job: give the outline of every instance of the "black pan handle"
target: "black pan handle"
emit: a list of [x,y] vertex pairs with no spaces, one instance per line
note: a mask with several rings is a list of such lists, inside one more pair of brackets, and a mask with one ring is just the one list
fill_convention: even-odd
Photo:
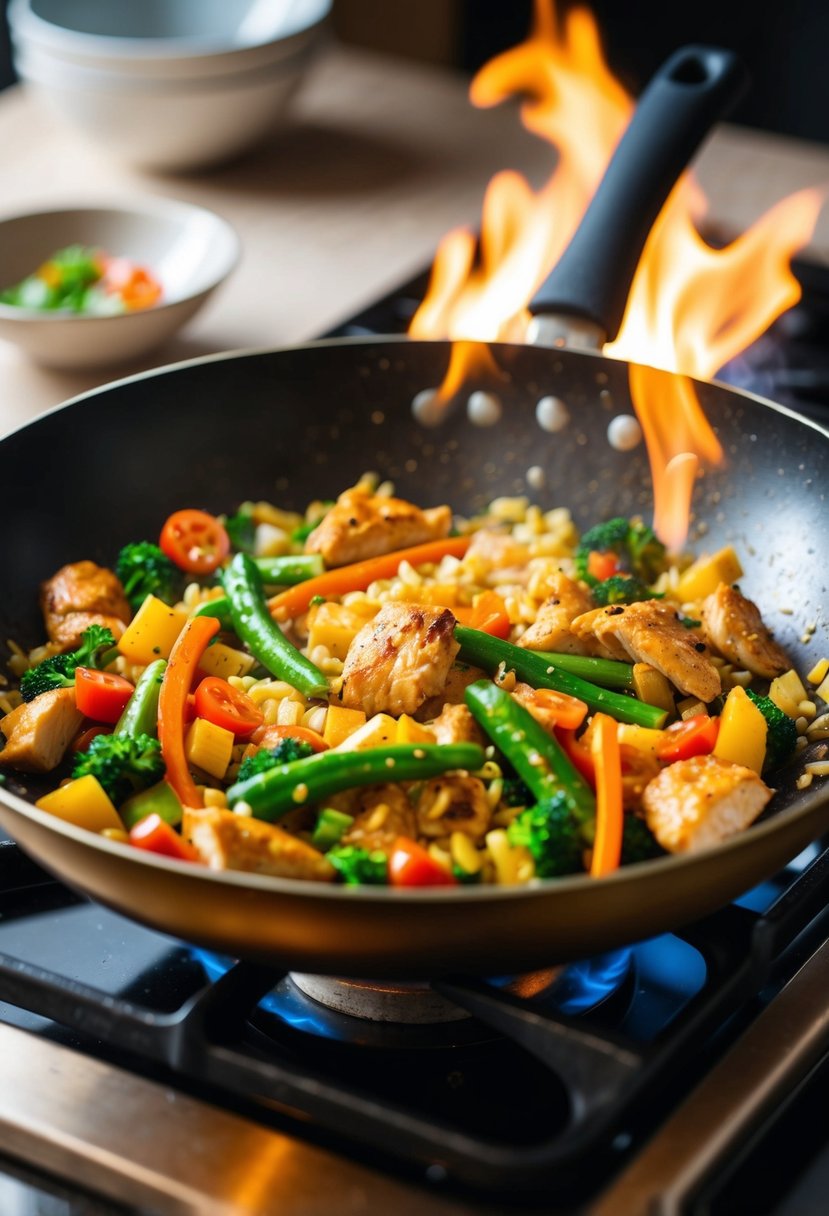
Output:
[[588,330],[594,327],[609,341],[618,333],[630,287],[645,241],[666,198],[714,123],[725,114],[742,95],[749,81],[742,61],[729,50],[691,45],[674,53],[656,73],[641,96],[633,116],[616,149],[601,182],[577,230],[551,273],[528,305],[533,314],[554,314],[586,320]]

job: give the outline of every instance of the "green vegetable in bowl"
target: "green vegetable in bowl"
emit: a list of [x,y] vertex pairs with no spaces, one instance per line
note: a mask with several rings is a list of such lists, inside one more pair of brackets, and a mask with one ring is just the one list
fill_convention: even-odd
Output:
[[95,315],[111,315],[148,308],[159,301],[162,293],[161,284],[148,269],[125,258],[111,257],[100,249],[73,244],[56,252],[20,282],[0,292],[0,303],[37,311],[64,311],[76,314]]

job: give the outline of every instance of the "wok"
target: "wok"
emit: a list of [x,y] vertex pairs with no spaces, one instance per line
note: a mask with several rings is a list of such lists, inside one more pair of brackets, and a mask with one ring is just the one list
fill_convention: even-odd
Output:
[[[36,607],[37,584],[64,562],[86,558],[110,565],[122,543],[156,535],[161,519],[183,505],[230,511],[242,500],[263,498],[300,509],[312,498],[333,496],[370,468],[393,480],[398,493],[426,506],[449,501],[461,513],[477,510],[495,495],[527,493],[544,507],[568,505],[580,527],[615,514],[650,513],[651,485],[644,449],[621,454],[607,443],[610,417],[631,410],[628,365],[593,354],[505,344],[490,347],[499,372],[475,385],[497,392],[504,409],[494,426],[475,426],[459,406],[435,429],[425,429],[412,417],[411,401],[422,388],[440,383],[449,360],[449,344],[368,339],[208,357],[137,376],[86,394],[41,417],[0,443],[0,475],[5,507],[0,546],[4,591],[0,605],[0,636],[33,646],[44,636]],[[598,882],[579,875],[525,886],[431,889],[342,888],[185,865],[118,845],[57,820],[32,805],[54,779],[8,780],[0,793],[0,823],[37,861],[73,887],[150,926],[231,955],[322,974],[416,978],[456,971],[485,974],[511,972],[589,955],[680,926],[721,906],[773,872],[829,827],[829,799],[820,785],[798,791],[795,768],[781,772],[772,811],[747,832],[712,850],[632,865]],[[695,387],[727,455],[727,467],[708,473],[697,489],[695,525],[709,551],[731,542],[745,558],[744,592],[761,604],[766,619],[801,671],[828,649],[824,613],[829,552],[829,432],[774,403],[710,382]],[[573,421],[555,437],[540,430],[534,410],[540,397],[551,394],[566,402]],[[528,489],[527,470],[543,468],[544,489]],[[807,648],[800,640],[808,621],[819,621],[817,636]]]

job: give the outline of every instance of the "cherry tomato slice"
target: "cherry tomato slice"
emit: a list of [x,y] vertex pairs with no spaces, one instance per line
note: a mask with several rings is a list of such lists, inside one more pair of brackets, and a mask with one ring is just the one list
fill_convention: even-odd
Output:
[[199,683],[195,691],[195,707],[196,715],[230,731],[239,738],[246,738],[264,722],[264,714],[247,694],[234,688],[225,680],[215,676],[208,676]]
[[603,553],[598,551],[590,551],[588,558],[587,569],[589,574],[599,581],[604,581],[617,573],[619,566],[617,554],[610,552]]
[[553,733],[574,766],[590,785],[594,789],[596,780],[595,767],[590,748],[580,740],[576,738],[575,730],[567,729],[556,726]]
[[78,667],[75,672],[75,697],[77,708],[86,716],[97,722],[115,724],[120,717],[134,690],[133,684],[120,675],[91,668]]
[[230,552],[230,540],[224,527],[214,516],[197,509],[183,509],[172,514],[163,525],[159,542],[160,548],[177,566],[188,573],[207,574],[216,570]]
[[429,853],[412,839],[401,836],[396,839],[389,855],[388,870],[391,885],[401,887],[442,886],[457,885],[457,880],[429,855]]
[[130,830],[129,841],[133,846],[165,856],[172,857],[180,860],[193,861],[199,860],[199,855],[196,849],[186,841],[167,823],[155,812],[141,820]]
[[700,755],[710,754],[713,750],[719,733],[720,718],[701,714],[684,721],[675,723],[668,727],[665,732],[665,737],[656,750],[657,757],[666,763],[670,763]]

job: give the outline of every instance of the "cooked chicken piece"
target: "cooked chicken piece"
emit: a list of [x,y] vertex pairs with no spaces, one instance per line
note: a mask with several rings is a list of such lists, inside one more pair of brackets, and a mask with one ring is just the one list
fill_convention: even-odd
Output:
[[203,810],[187,810],[182,830],[209,867],[218,870],[240,870],[282,877],[320,881],[332,881],[336,871],[323,855],[311,846],[275,825],[220,808],[211,807]]
[[648,785],[661,771],[661,766],[655,755],[648,755],[638,748],[621,743],[620,750],[622,773],[623,806],[627,810],[637,812],[641,811],[644,792]]
[[71,740],[80,728],[84,715],[76,708],[74,688],[58,688],[41,694],[29,702],[21,704],[0,720],[0,730],[6,738],[5,746],[0,753],[0,766],[6,766],[26,772],[49,772],[59,764]]
[[733,587],[721,582],[715,591],[703,601],[701,612],[703,627],[713,647],[729,661],[761,677],[772,679],[792,666],[786,654],[774,640],[763,622],[757,606]]
[[576,638],[572,632],[571,625],[574,619],[590,611],[594,605],[589,592],[560,571],[548,580],[552,594],[539,606],[535,621],[520,638],[517,644],[521,647],[536,651],[559,652],[586,655],[597,655],[602,649],[594,637]]
[[306,540],[305,552],[320,552],[328,566],[338,566],[389,553],[395,550],[446,537],[451,527],[452,513],[449,505],[424,510],[411,503],[394,497],[373,495],[365,489],[354,488],[345,491]]
[[707,646],[698,636],[681,624],[676,608],[661,600],[648,600],[627,605],[614,605],[595,609],[575,619],[571,628],[578,638],[594,636],[610,650],[613,657],[647,663],[661,673],[680,691],[708,703],[721,692],[720,674],[710,660]]
[[450,610],[391,602],[384,605],[375,618],[361,629],[349,647],[343,668],[341,698],[344,705],[363,709],[369,718],[380,711],[397,716],[403,713],[412,714],[429,697],[441,693],[459,646],[453,635],[455,620]]
[[93,624],[109,627],[117,640],[123,633],[132,616],[132,612],[120,582],[112,571],[85,560],[65,565],[41,586],[41,605],[49,638],[64,651],[76,649],[83,631]]
[[432,778],[423,785],[417,799],[417,823],[420,835],[432,838],[447,836],[454,831],[461,831],[475,840],[481,840],[489,828],[492,814],[484,783],[479,778],[450,774]]
[[472,742],[485,745],[484,735],[467,706],[463,704],[452,704],[446,703],[439,716],[428,724],[434,732],[437,744],[445,744],[463,742]]
[[713,755],[703,755],[675,762],[667,767],[645,787],[643,801],[647,824],[662,847],[671,852],[693,851],[716,844],[748,827],[763,810],[773,793],[753,770],[721,759]]
[[358,796],[349,813],[354,815],[354,823],[343,836],[342,843],[361,847],[370,851],[376,849],[388,851],[398,836],[414,837],[416,833],[415,812],[404,789],[391,783],[358,790]]
[[444,705],[463,705],[466,687],[486,677],[486,673],[481,669],[465,663],[456,663],[450,669],[440,694],[425,701],[416,714],[417,721],[425,723],[437,718],[442,713]]

